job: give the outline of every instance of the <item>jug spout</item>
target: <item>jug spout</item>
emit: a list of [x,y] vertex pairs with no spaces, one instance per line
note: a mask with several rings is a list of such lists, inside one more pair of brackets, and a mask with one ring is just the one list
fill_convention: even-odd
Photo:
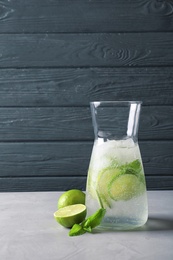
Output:
[[99,138],[103,138],[103,140],[111,139],[118,140],[132,138],[136,143],[138,140],[138,134],[139,120],[142,101],[96,101],[94,102],[90,102],[92,117],[93,126],[95,135],[95,139]]

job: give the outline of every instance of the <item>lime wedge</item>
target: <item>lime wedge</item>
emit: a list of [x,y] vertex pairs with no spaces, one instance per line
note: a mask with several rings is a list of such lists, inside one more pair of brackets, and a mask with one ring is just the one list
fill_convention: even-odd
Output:
[[133,174],[123,174],[118,177],[116,177],[109,183],[108,187],[108,191],[110,198],[117,201],[118,200],[128,200],[143,193],[145,189],[144,181],[143,183],[141,180],[141,176],[140,178]]
[[65,227],[71,228],[74,224],[78,224],[80,223],[85,219],[86,215],[86,206],[82,204],[74,204],[76,205],[72,205],[61,208],[54,213],[54,217],[58,223]]

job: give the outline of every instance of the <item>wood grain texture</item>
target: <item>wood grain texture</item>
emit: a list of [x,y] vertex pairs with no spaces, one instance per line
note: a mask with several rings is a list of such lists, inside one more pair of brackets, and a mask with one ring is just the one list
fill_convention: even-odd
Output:
[[[0,143],[0,151],[1,155],[0,160],[0,177],[49,177],[54,176],[69,177],[86,176],[93,144],[93,142],[32,142],[22,143],[16,142],[18,143]],[[165,176],[173,176],[173,141],[141,141],[139,142],[146,175]]]
[[114,1],[110,0],[99,0],[95,1],[75,0],[72,1],[68,0],[36,0],[38,1],[32,0],[29,1],[25,0],[15,0],[5,1],[6,0],[0,2],[0,32],[16,33],[17,32],[21,33],[55,32],[102,32],[137,31],[173,31],[173,4],[172,0],[167,1],[147,0],[133,0],[129,1],[125,0],[118,0]]
[[88,106],[90,101],[101,100],[142,100],[144,105],[173,105],[173,67],[169,67],[153,68],[149,67],[141,68],[126,68],[92,68],[84,69],[80,68],[36,69],[0,69],[0,107],[40,107],[63,106],[67,106],[71,107],[76,106]]
[[[85,191],[86,189],[86,177],[31,177],[26,177],[20,178],[0,178],[0,192],[19,192],[50,191],[64,191],[72,189],[79,189]],[[171,190],[173,185],[173,177],[171,176],[147,176],[146,179],[147,190]]]
[[89,101],[102,100],[143,100],[143,105],[140,122],[139,141],[147,179],[147,186],[151,189],[173,189],[173,122],[172,118],[173,108],[173,0],[155,0],[90,0],[36,0],[0,0],[0,7],[0,168],[0,191],[30,191],[63,190],[74,188],[85,189],[87,171],[93,144],[93,131],[89,106]]
[[[35,108],[0,108],[0,141],[43,141],[57,141],[86,140],[93,140],[94,136],[93,131],[91,114],[89,106],[87,107],[67,107]],[[173,119],[172,121],[173,110],[173,106],[144,106],[141,113],[141,117],[139,133],[139,139],[146,140],[166,140],[173,139]],[[120,114],[112,116],[115,112],[115,109],[109,109],[109,113],[111,116],[112,121],[111,125],[115,134],[118,134],[121,130],[117,124],[117,121],[122,123],[124,119],[124,115],[120,116]]]
[[102,34],[22,34],[0,34],[0,68],[35,67],[88,67],[97,66],[101,67],[106,66],[119,66],[127,67],[136,66],[173,66],[173,33],[159,33],[155,34],[149,33],[111,33],[107,34]]
[[63,191],[72,189],[76,189],[85,190],[86,188],[86,177],[36,177],[26,177],[22,178],[0,178],[0,192],[18,192],[43,191]]

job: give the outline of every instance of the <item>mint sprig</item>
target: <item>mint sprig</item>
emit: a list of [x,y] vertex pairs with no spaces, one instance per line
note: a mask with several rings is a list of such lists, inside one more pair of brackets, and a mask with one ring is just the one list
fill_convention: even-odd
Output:
[[98,209],[93,215],[90,216],[86,219],[80,224],[74,224],[69,233],[69,236],[76,236],[81,235],[87,232],[91,233],[93,228],[94,228],[100,224],[106,212],[106,209],[102,208]]

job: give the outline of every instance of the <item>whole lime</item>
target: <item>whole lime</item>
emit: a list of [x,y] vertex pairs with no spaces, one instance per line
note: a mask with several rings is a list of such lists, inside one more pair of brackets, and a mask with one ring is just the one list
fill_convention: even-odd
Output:
[[85,193],[80,190],[76,189],[71,189],[73,190],[69,190],[63,193],[60,197],[58,201],[58,209],[71,205],[78,204],[84,204],[85,206]]

